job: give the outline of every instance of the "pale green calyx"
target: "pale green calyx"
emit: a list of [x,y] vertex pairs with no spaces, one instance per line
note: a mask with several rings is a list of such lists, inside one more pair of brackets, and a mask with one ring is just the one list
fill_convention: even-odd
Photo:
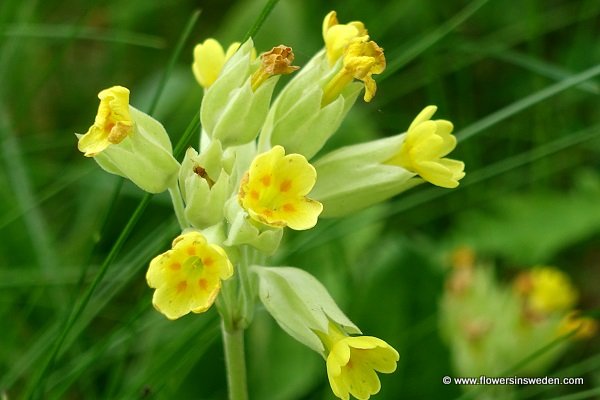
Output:
[[259,138],[259,151],[265,151],[276,145],[282,145],[289,153],[298,153],[310,159],[318,152],[339,127],[345,116],[356,100],[362,88],[359,83],[351,83],[342,92],[340,96],[326,105],[322,104],[324,86],[341,67],[340,62],[333,68],[329,67],[324,52],[320,52],[288,83],[278,96],[270,110]]
[[271,227],[252,220],[245,211],[241,207],[235,195],[228,200],[225,206],[225,217],[229,224],[229,229],[227,239],[223,242],[227,246],[237,246],[247,244],[266,254],[271,255],[277,250],[281,241],[283,234],[283,228],[279,227]]
[[193,148],[189,148],[182,163],[179,176],[179,183],[185,205],[185,218],[196,228],[201,229],[219,223],[223,218],[223,205],[230,193],[230,181],[229,176],[220,166],[221,153],[219,141],[214,141],[206,151],[199,155]]
[[279,77],[267,79],[256,88],[252,88],[252,73],[259,68],[260,60],[252,61],[253,43],[250,38],[227,62],[215,82],[206,90],[201,107],[200,116],[203,129],[211,139],[221,141],[224,147],[239,145],[250,142],[255,139],[266,117],[273,90]]
[[402,145],[404,138],[404,134],[391,137],[351,146],[347,146],[327,154],[313,164],[317,171],[318,180],[310,196],[323,203],[323,217],[340,217],[362,209],[390,198],[424,181],[419,178],[415,178],[416,174],[398,166],[384,164]]
[[359,328],[342,312],[324,286],[313,276],[307,272],[297,268],[289,267],[256,267],[252,269],[258,277],[259,296],[264,306],[275,319],[280,326],[291,336],[307,346],[325,356],[326,352],[322,341],[316,332],[328,332],[330,321],[332,321],[344,329],[348,334],[361,334]]
[[[107,172],[121,176],[130,180],[143,190],[152,193],[159,193],[164,191],[176,182],[179,164],[172,155],[172,146],[168,135],[162,124],[153,118],[122,101],[115,95],[115,100],[107,104],[106,108],[115,107],[115,102],[119,101],[121,108],[128,110],[128,114],[130,130],[117,141],[103,147],[90,155]],[[112,126],[112,121],[106,120],[97,130]],[[78,135],[80,146],[89,136],[89,132],[85,135]],[[102,92],[108,97],[113,87]],[[95,125],[98,125],[98,117]]]

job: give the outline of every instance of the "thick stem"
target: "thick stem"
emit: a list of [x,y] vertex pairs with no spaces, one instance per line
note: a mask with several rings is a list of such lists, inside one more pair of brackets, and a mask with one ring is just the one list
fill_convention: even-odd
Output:
[[222,333],[226,366],[229,395],[229,400],[248,400],[246,372],[244,345],[244,330],[235,326],[231,331],[222,323]]

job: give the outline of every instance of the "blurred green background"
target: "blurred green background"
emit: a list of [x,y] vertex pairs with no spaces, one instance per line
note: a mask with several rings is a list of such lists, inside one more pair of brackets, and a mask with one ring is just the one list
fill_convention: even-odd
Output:
[[[441,377],[452,374],[449,350],[440,339],[436,317],[450,252],[458,246],[468,245],[482,258],[497,264],[500,278],[513,277],[519,270],[538,264],[556,265],[568,273],[581,293],[579,308],[597,311],[600,305],[600,100],[600,3],[596,0],[454,1],[347,1],[280,0],[254,39],[259,52],[282,43],[293,47],[298,65],[304,65],[322,45],[321,20],[333,8],[341,21],[363,20],[372,38],[387,51],[388,71],[378,78],[378,94],[369,105],[359,101],[328,148],[403,132],[424,105],[438,105],[436,117],[452,120],[460,143],[451,158],[465,160],[467,175],[455,191],[423,185],[385,204],[341,220],[322,220],[314,230],[287,234],[285,246],[272,263],[302,267],[320,278],[349,316],[366,334],[381,337],[397,348],[401,356],[397,372],[383,376],[379,399],[459,398],[460,388],[442,385]],[[266,1],[75,1],[1,0],[0,5],[0,238],[0,399],[18,399],[30,393],[68,314],[87,288],[143,195],[134,185],[107,174],[77,151],[74,132],[84,133],[92,123],[98,104],[96,93],[116,83],[132,89],[131,104],[148,112],[181,34],[195,9],[202,11],[172,70],[153,115],[162,122],[176,143],[199,108],[202,92],[191,74],[192,46],[210,36],[226,43],[241,39],[254,23]],[[72,329],[41,390],[43,399],[225,399],[226,385],[217,314],[190,315],[172,323],[153,310],[144,274],[151,257],[164,250],[178,231],[167,195],[158,195],[152,202]],[[322,358],[284,334],[261,307],[246,337],[251,399],[332,399]],[[547,374],[552,376],[576,365],[575,376],[584,376],[585,386],[549,386],[520,389],[520,398],[574,398],[580,392],[600,394],[600,343],[597,338],[576,344]]]

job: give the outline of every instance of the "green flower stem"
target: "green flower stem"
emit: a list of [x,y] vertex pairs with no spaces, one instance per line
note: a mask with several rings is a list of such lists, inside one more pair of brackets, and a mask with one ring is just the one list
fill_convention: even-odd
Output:
[[168,190],[171,197],[172,202],[175,213],[179,224],[182,230],[183,230],[189,227],[189,225],[185,216],[184,209],[184,205],[179,186],[176,181]]
[[225,358],[227,373],[227,378],[229,394],[229,400],[248,400],[246,372],[244,345],[244,329],[239,327],[234,326],[233,329],[227,329],[225,322],[221,324]]

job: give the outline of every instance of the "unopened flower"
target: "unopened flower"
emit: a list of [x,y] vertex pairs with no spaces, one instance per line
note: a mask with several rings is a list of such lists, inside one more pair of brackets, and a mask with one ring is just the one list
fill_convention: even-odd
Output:
[[453,127],[451,122],[444,120],[429,120],[438,108],[434,106],[428,106],[419,113],[409,127],[403,144],[398,153],[388,160],[387,164],[400,166],[419,175],[425,180],[437,186],[448,188],[454,188],[458,186],[458,181],[464,177],[464,163],[453,159],[443,158],[456,147],[456,137],[451,134]]
[[224,250],[219,246],[207,243],[206,239],[200,232],[192,231],[179,236],[173,241],[172,249],[154,258],[151,262],[146,276],[149,287],[156,289],[153,296],[153,304],[156,309],[170,319],[176,319],[191,312],[201,313],[210,308],[219,292],[221,285],[221,280],[225,280],[231,277],[233,273],[233,267]]
[[241,205],[253,219],[270,226],[279,227],[288,226],[292,229],[301,230],[312,228],[316,223],[318,217],[322,210],[322,204],[306,197],[313,187],[316,181],[316,172],[313,166],[300,154],[292,154],[286,155],[283,147],[275,146],[270,151],[260,154],[253,161],[249,170],[242,179],[238,197]]
[[220,43],[214,39],[210,38],[201,43],[196,45],[193,52],[194,60],[192,67],[193,72],[196,79],[201,86],[206,89],[212,85],[218,77],[225,63],[237,50],[240,46],[240,42],[235,42],[230,45],[226,52]]
[[98,96],[100,103],[94,123],[84,135],[79,138],[78,148],[87,157],[92,157],[104,150],[112,144],[118,144],[129,135],[133,132],[133,123],[129,109],[129,90],[121,86],[115,86],[101,91]]
[[275,46],[268,52],[261,54],[261,64],[258,70],[252,75],[251,82],[252,89],[255,90],[267,79],[272,76],[289,74],[299,69],[300,67],[292,65],[294,58],[294,54],[291,48],[283,45]]
[[378,338],[369,336],[348,336],[332,323],[330,323],[328,333],[319,335],[326,349],[327,356],[326,361],[328,378],[333,392],[340,399],[348,400],[350,395],[361,400],[369,399],[371,395],[378,393],[381,386],[376,372],[391,373],[396,370],[399,354],[394,348],[384,341]]
[[341,57],[352,40],[360,37],[368,41],[368,35],[367,30],[361,21],[353,21],[346,24],[340,24],[338,21],[336,11],[332,11],[326,15],[323,21],[322,32],[326,50],[328,63],[331,67]]
[[349,85],[354,79],[360,80],[364,83],[365,89],[364,99],[367,103],[374,97],[377,88],[376,83],[372,77],[373,74],[380,74],[385,70],[386,62],[382,47],[381,49],[374,41],[367,41],[365,37],[359,37],[352,40],[345,50],[342,69],[325,85],[322,101],[322,105],[328,104],[337,98],[345,87]]

